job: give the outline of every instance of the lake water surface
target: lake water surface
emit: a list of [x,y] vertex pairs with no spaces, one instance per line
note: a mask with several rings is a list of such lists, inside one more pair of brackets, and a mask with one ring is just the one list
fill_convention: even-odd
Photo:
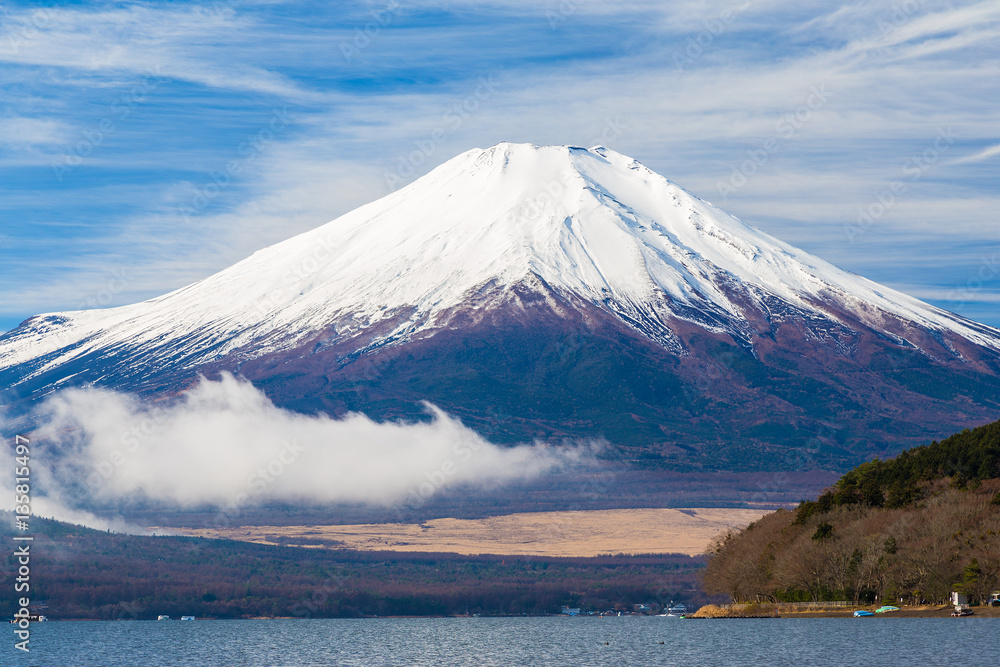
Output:
[[325,620],[50,622],[32,625],[30,655],[14,650],[12,633],[0,653],[2,665],[77,667],[152,667],[174,665],[226,666],[401,665],[809,665],[821,666],[864,665],[1000,665],[1000,619],[910,619],[896,618],[848,619],[686,620],[653,617],[466,618]]

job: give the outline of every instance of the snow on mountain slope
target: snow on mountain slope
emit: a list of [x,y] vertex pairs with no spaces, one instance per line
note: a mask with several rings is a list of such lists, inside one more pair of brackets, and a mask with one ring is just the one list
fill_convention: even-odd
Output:
[[[481,308],[503,298],[516,285],[542,281],[550,288],[626,316],[685,319],[741,337],[746,306],[732,300],[730,286],[740,284],[759,299],[771,296],[831,320],[844,311],[876,330],[886,331],[886,318],[897,317],[926,330],[954,333],[978,345],[1000,350],[1000,332],[964,319],[847,272],[765,234],[692,195],[628,157],[601,147],[590,149],[503,143],[485,150],[474,149],[456,157],[409,186],[313,230],[263,250],[206,279],[156,299],[123,307],[37,316],[0,339],[0,370],[35,360],[34,374],[59,366],[90,351],[120,347],[169,346],[190,368],[253,343],[257,353],[292,347],[317,331],[334,328],[338,337],[348,337],[391,317],[395,329],[384,338],[397,341],[447,324],[442,315],[473,300]],[[669,345],[670,329],[664,324],[661,339]]]

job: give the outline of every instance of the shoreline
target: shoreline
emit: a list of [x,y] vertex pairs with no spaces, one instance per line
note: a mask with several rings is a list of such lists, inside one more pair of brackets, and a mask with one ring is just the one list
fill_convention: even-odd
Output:
[[[370,615],[346,617],[316,617],[308,618],[292,616],[259,616],[246,618],[198,617],[195,621],[251,621],[274,620],[364,620],[399,619],[545,618],[589,619],[618,618],[658,618],[658,615],[630,613],[619,616],[615,614],[584,614],[577,616],[556,613],[552,614],[492,614],[470,615],[463,614],[449,615]],[[796,611],[777,609],[771,615],[766,608],[755,610],[761,612],[748,615],[712,615],[698,616],[694,614],[676,620],[740,620],[763,619],[814,619],[853,618],[853,612],[861,609],[873,612],[874,608],[853,607],[836,610]],[[899,611],[880,614],[870,618],[880,619],[885,618],[951,618],[952,606],[924,606],[901,607]],[[1000,618],[1000,607],[974,607],[974,615],[962,618]],[[85,618],[49,619],[44,622],[109,622],[109,619]],[[162,622],[151,619],[114,619],[114,621],[139,621]]]
[[[854,618],[854,612],[861,610],[874,612],[877,606],[866,606],[831,608],[814,610],[798,610],[779,603],[753,605],[752,614],[740,613],[740,610],[714,609],[710,612],[699,616],[698,612],[684,619],[718,619],[725,620],[759,618]],[[955,607],[949,605],[916,605],[914,606],[903,606],[897,611],[882,613],[869,618],[953,618],[951,614]],[[974,614],[965,618],[1000,618],[1000,607],[981,607],[973,607]]]

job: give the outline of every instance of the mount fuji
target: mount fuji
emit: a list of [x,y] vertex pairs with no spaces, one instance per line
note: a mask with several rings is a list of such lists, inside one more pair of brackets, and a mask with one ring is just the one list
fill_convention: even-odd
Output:
[[642,467],[694,470],[780,470],[806,466],[840,468],[1000,417],[1000,331],[952,314],[848,272],[773,238],[678,187],[629,157],[607,149],[503,144],[460,154],[410,185],[316,229],[276,244],[204,280],[146,302],[116,308],[37,315],[0,338],[0,383],[13,389],[7,408],[22,413],[42,396],[68,386],[96,385],[134,392],[151,399],[175,395],[203,375],[237,372],[286,409],[339,415],[356,410],[378,419],[421,419],[428,400],[498,443],[600,436],[610,442],[606,455]]

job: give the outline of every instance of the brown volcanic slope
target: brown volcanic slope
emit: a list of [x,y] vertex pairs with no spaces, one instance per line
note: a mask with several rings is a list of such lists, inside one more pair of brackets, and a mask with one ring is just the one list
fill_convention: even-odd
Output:
[[[874,455],[885,456],[1000,418],[1000,353],[952,334],[930,332],[887,316],[882,331],[873,330],[830,303],[829,319],[773,300],[765,310],[747,307],[742,331],[712,331],[695,322],[679,319],[637,325],[646,335],[603,308],[536,287],[517,294],[517,301],[489,309],[455,312],[448,326],[393,345],[377,345],[376,331],[344,339],[332,331],[318,331],[300,347],[260,356],[253,347],[233,350],[205,366],[185,367],[165,349],[120,349],[90,352],[69,364],[31,377],[17,389],[25,396],[44,396],[45,388],[72,375],[71,384],[98,381],[150,397],[170,396],[197,381],[198,375],[230,371],[246,376],[278,405],[301,412],[339,415],[356,410],[376,419],[427,419],[421,401],[430,401],[495,442],[560,441],[566,438],[605,438],[610,445],[602,456],[634,469],[712,472],[844,470]],[[0,371],[0,384],[15,385],[32,366]],[[681,352],[653,339],[669,330]]]
[[[747,310],[755,333],[747,339],[710,331],[694,323],[678,319],[665,323],[683,347],[683,355],[660,345],[599,308],[550,292],[545,296],[525,292],[517,304],[464,321],[458,312],[452,326],[396,346],[376,348],[359,355],[366,342],[358,339],[324,346],[313,342],[292,351],[247,361],[236,367],[278,403],[300,411],[340,414],[355,410],[382,419],[425,419],[419,401],[429,400],[498,443],[597,436],[607,438],[617,459],[640,468],[731,471],[842,469],[875,455],[884,456],[1000,417],[1000,354],[952,334],[936,334],[887,318],[885,329],[920,343],[920,349],[852,320],[849,313],[829,307],[831,320],[775,301],[767,312]],[[234,368],[221,362],[216,369]]]
[[612,554],[680,553],[691,555],[703,554],[710,541],[720,533],[731,528],[742,527],[766,514],[766,510],[736,509],[656,509],[521,513],[473,520],[447,518],[430,520],[420,524],[383,524],[284,526],[246,526],[227,529],[169,529],[184,534],[270,544],[370,551],[447,552],[469,555],[480,554],[585,557]]

